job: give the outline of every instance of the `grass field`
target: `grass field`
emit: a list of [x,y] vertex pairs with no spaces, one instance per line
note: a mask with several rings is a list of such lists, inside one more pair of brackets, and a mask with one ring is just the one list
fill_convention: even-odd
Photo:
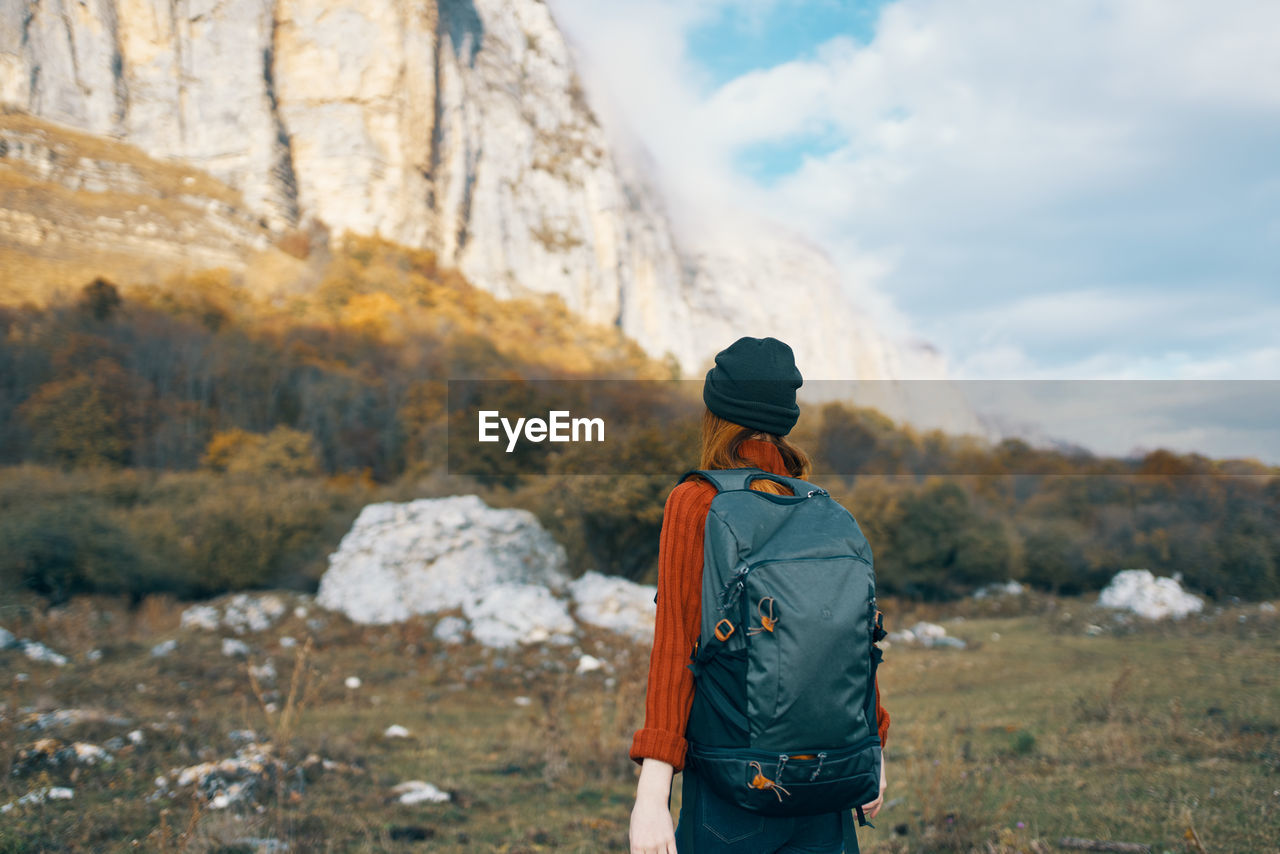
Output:
[[[358,626],[312,606],[304,618],[291,613],[269,630],[240,636],[250,647],[249,659],[223,655],[221,640],[234,632],[179,628],[180,604],[153,597],[132,610],[113,600],[82,598],[53,611],[7,607],[0,622],[16,635],[43,641],[71,659],[62,667],[32,661],[15,649],[1,652],[0,805],[46,786],[69,786],[73,797],[17,806],[0,816],[0,851],[123,851],[289,851],[624,852],[636,770],[625,754],[633,730],[641,724],[648,649],[604,632],[583,635],[577,649],[551,646],[504,653],[443,644],[432,637],[433,617],[382,627]],[[1254,605],[1238,605],[1176,624],[1116,624],[1082,600],[1041,598],[1004,607],[974,602],[908,613],[905,605],[885,603],[891,629],[928,617],[970,643],[967,650],[889,647],[881,673],[883,700],[893,719],[886,756],[887,807],[862,839],[868,852],[1057,852],[1063,836],[1147,844],[1153,851],[1280,852],[1280,619]],[[265,781],[245,802],[218,809],[174,783],[174,769],[233,756],[248,736],[236,730],[252,730],[268,748]],[[53,763],[45,754],[76,741],[102,745],[114,738],[110,761]],[[417,778],[451,793],[448,803],[401,804],[391,787]],[[116,716],[36,729],[33,714],[72,707]],[[601,672],[573,672],[582,651],[609,663]],[[247,666],[270,658],[278,674],[251,679]],[[172,637],[178,645],[168,656],[152,656],[152,645]],[[410,738],[383,737],[392,723],[408,728]]]

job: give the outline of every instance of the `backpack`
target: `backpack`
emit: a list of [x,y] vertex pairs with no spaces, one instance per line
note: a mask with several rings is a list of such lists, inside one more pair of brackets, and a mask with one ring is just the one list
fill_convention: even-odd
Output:
[[[877,607],[871,548],[853,516],[821,488],[809,482],[753,468],[689,471],[679,481],[701,474],[717,488],[706,519],[700,632],[689,665],[695,676],[694,698],[686,733],[689,763],[720,797],[744,809],[764,815],[795,816],[841,812],[847,850],[857,851],[850,809],[867,825],[862,806],[879,796],[881,749],[876,718],[875,675],[881,652],[873,643],[884,636]],[[747,488],[758,477],[790,486],[795,495],[781,495]]]

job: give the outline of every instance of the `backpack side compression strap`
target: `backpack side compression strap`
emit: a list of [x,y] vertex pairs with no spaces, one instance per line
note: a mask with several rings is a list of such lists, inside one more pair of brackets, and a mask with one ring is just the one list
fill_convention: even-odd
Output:
[[845,810],[841,812],[841,825],[844,848],[844,854],[859,854],[860,850],[859,844],[857,839],[855,823],[853,819],[853,814],[851,810]]

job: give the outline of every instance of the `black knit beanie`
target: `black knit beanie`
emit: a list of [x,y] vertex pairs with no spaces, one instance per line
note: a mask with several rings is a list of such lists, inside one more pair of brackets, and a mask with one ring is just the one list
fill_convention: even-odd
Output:
[[771,337],[762,338],[742,337],[715,356],[715,366],[708,371],[704,384],[703,399],[706,406],[713,414],[732,422],[764,432],[781,436],[789,433],[800,415],[796,401],[796,389],[802,385],[802,377],[796,366],[792,349],[783,342]]

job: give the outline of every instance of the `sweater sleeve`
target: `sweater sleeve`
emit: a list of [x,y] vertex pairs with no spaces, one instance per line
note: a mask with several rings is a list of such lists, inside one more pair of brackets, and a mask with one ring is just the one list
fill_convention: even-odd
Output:
[[881,704],[880,692],[877,675],[875,684],[876,706],[876,714],[882,751],[886,743],[890,722],[890,718],[888,713]]
[[651,757],[667,762],[678,771],[683,769],[687,748],[685,732],[693,700],[694,678],[687,665],[699,629],[704,526],[714,488],[698,481],[687,481],[673,488],[665,505],[659,548],[657,607],[653,648],[651,654],[646,695],[644,727],[635,733],[629,755],[637,763]]

